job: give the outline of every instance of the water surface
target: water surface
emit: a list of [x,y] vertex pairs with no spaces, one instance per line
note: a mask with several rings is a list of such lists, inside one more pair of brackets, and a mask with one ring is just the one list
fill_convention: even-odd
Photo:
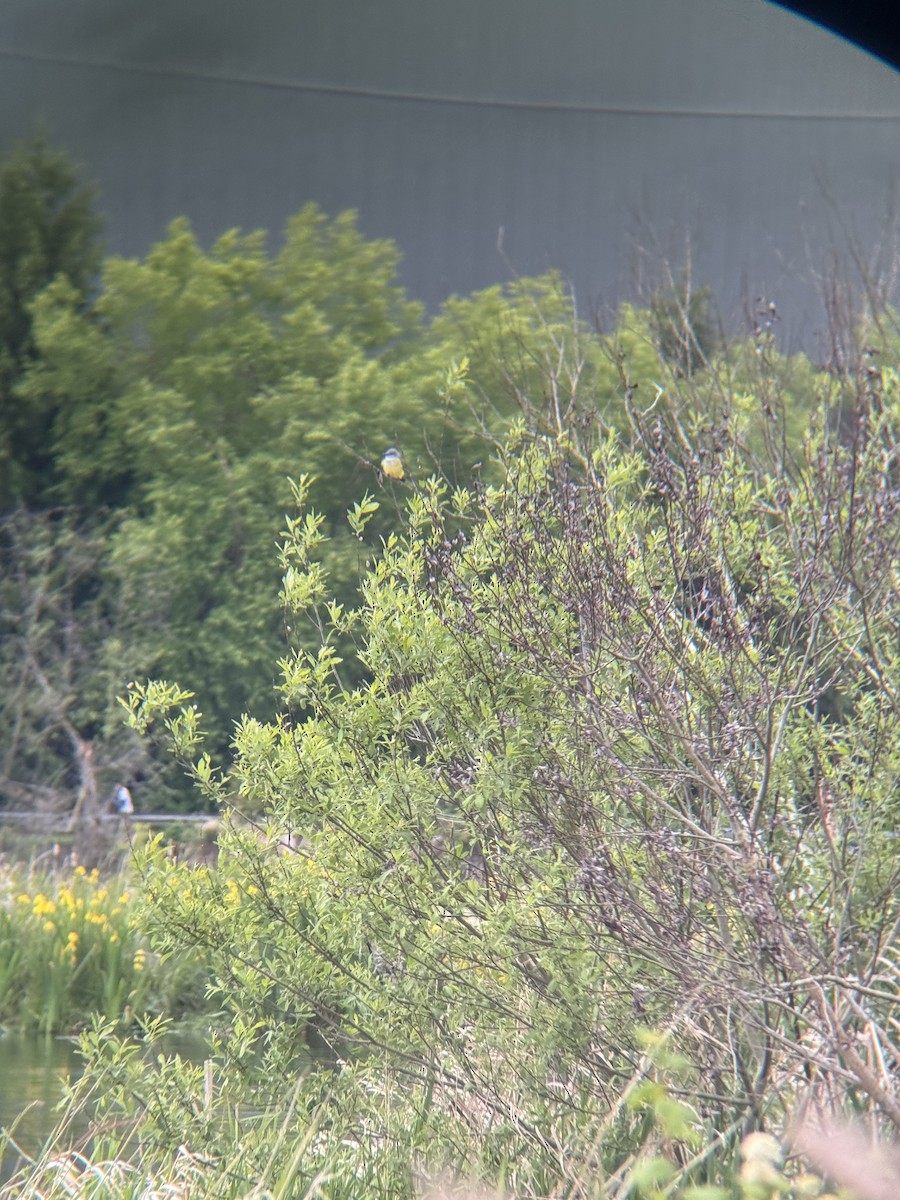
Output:
[[[0,1037],[0,1127],[12,1134],[18,1146],[30,1157],[38,1153],[57,1124],[58,1116],[54,1111],[67,1081],[77,1079],[83,1066],[74,1041],[66,1038],[7,1034]],[[8,1147],[0,1160],[0,1182],[5,1181],[16,1167],[17,1154]]]
[[[0,1127],[11,1133],[17,1146],[29,1157],[34,1157],[41,1151],[57,1126],[61,1114],[55,1110],[67,1082],[75,1082],[82,1072],[82,1062],[75,1039],[37,1035],[4,1034],[0,1038]],[[208,1052],[204,1040],[197,1036],[170,1034],[154,1049],[177,1053],[194,1061],[202,1061]],[[23,1164],[20,1156],[12,1147],[0,1148],[0,1184],[4,1183]],[[70,1132],[67,1140],[71,1145],[71,1132],[87,1131],[88,1119],[86,1115]]]

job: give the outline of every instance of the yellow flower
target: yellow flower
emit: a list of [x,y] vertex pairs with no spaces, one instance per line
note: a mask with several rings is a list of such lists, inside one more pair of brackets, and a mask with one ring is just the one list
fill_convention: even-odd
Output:
[[75,876],[84,876],[86,873],[86,868],[82,865],[78,865],[75,869]]
[[18,903],[23,904],[30,904],[32,899],[30,895],[23,893],[16,897]]
[[142,949],[138,949],[134,954],[133,965],[134,972],[139,972],[145,969],[146,952]]
[[124,892],[119,896],[118,902],[120,905],[124,905],[128,903],[130,898],[128,892]]
[[55,932],[56,928],[54,922],[50,920],[46,920],[43,925],[44,930],[49,933]]

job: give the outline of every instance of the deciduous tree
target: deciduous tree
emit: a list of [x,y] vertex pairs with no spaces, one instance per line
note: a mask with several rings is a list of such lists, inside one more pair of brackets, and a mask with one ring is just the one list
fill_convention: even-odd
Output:
[[94,207],[94,190],[80,183],[76,169],[65,154],[51,150],[41,136],[18,146],[0,166],[0,481],[0,512],[15,502],[40,503],[56,482],[51,445],[58,408],[51,404],[23,403],[16,390],[23,373],[35,355],[31,306],[38,294],[57,277],[67,280],[74,304],[84,304],[100,263],[99,219]]

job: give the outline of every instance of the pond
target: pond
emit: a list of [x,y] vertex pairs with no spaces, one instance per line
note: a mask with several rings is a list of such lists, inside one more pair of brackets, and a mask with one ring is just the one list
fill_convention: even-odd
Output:
[[[60,1098],[65,1081],[79,1077],[82,1063],[72,1040],[41,1036],[0,1035],[0,1125],[6,1130],[13,1130],[16,1143],[30,1156],[38,1152],[58,1122],[54,1107]],[[16,1166],[16,1153],[9,1148],[0,1159],[0,1183],[5,1182]]]
[[[68,1038],[6,1034],[0,1037],[0,1126],[7,1130],[14,1129],[15,1143],[29,1156],[36,1156],[56,1127],[60,1115],[54,1111],[66,1081],[76,1081],[83,1067],[74,1040]],[[165,1048],[201,1062],[206,1054],[206,1045],[201,1037],[173,1035],[165,1039]],[[4,1183],[22,1162],[11,1148],[0,1159],[0,1186]]]

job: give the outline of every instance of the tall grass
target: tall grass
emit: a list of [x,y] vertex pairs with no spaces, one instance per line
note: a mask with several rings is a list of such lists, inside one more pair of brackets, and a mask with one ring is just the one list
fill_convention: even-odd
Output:
[[[364,1161],[352,1152],[352,1141],[321,1131],[328,1122],[324,1110],[298,1123],[289,1104],[284,1114],[270,1113],[251,1126],[232,1113],[233,1135],[229,1151],[218,1155],[193,1151],[186,1143],[164,1155],[143,1154],[130,1134],[98,1138],[94,1154],[61,1150],[70,1140],[68,1124],[77,1108],[68,1111],[42,1154],[0,1189],[0,1200],[190,1200],[464,1200],[894,1200],[900,1193],[900,1168],[891,1159],[889,1148],[870,1145],[860,1132],[844,1131],[841,1152],[849,1151],[839,1176],[845,1186],[832,1191],[823,1175],[811,1173],[796,1161],[785,1165],[785,1147],[772,1135],[756,1132],[744,1138],[737,1156],[726,1150],[714,1184],[691,1185],[671,1162],[653,1150],[657,1128],[619,1170],[605,1175],[586,1173],[535,1189],[533,1181],[522,1188],[492,1187],[477,1179],[424,1171],[404,1145],[382,1146],[372,1160]],[[724,1154],[718,1138],[701,1149],[698,1159]]]

